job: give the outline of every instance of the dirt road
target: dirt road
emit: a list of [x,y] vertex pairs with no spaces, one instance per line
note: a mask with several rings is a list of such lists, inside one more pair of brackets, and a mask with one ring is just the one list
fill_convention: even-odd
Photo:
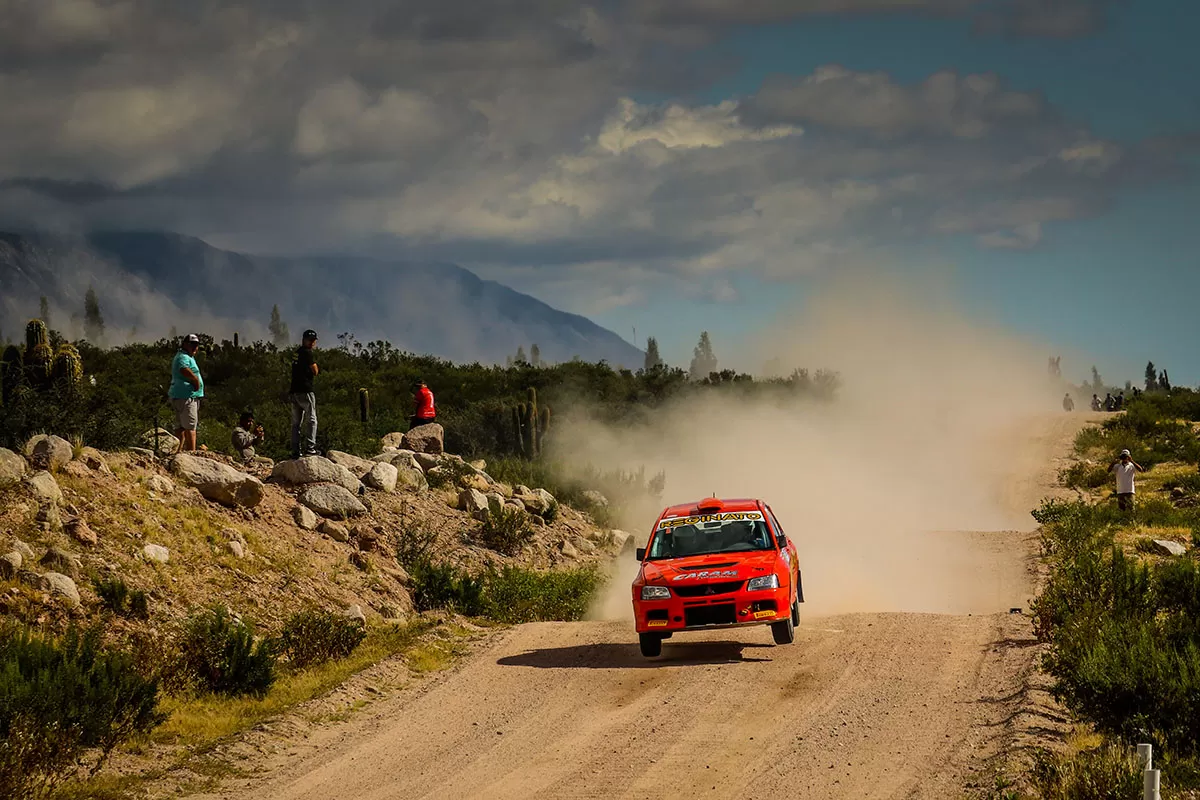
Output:
[[[411,695],[388,701],[367,719],[347,724],[272,765],[267,774],[231,789],[225,796],[288,800],[438,798],[853,798],[956,797],[975,781],[986,785],[986,761],[1003,747],[1031,658],[1028,619],[1008,609],[1026,606],[1031,590],[1027,567],[1031,537],[1013,533],[952,534],[982,580],[997,583],[996,608],[966,609],[957,614],[864,613],[805,620],[793,646],[771,647],[768,629],[680,636],[666,642],[662,659],[647,661],[639,655],[629,623],[552,623],[521,626],[498,635],[456,669]],[[1010,483],[1003,489],[1010,502],[1030,508],[1049,487],[1056,465],[1048,456],[1065,448],[1085,417],[1079,415],[1049,421],[1036,431],[1043,458],[1014,465],[1014,471],[1039,477]]]

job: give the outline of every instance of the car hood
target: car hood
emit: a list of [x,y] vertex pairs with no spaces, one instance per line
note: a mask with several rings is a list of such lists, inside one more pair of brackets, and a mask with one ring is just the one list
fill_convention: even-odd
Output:
[[773,572],[777,553],[773,550],[729,553],[719,553],[666,560],[646,561],[642,567],[642,575],[645,583],[698,583],[743,580]]

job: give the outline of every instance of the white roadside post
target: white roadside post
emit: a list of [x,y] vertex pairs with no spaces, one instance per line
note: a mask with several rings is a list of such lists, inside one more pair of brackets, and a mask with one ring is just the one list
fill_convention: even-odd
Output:
[[1138,743],[1137,748],[1138,761],[1143,770],[1143,800],[1161,800],[1160,789],[1160,771],[1152,768],[1152,745],[1147,743]]

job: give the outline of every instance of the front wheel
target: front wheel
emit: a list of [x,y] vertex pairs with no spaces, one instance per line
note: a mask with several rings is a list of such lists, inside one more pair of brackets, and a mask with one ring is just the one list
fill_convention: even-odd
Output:
[[773,623],[770,625],[773,638],[775,644],[790,644],[794,642],[795,636],[795,625],[794,620],[798,614],[798,610],[793,603],[792,611],[785,620]]
[[644,657],[651,658],[660,656],[662,648],[662,638],[659,634],[641,633],[639,636],[639,644],[641,653]]

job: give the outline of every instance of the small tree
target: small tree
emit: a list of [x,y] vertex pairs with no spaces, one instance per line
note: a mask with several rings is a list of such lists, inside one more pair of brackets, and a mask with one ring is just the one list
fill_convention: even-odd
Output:
[[1154,391],[1158,385],[1158,376],[1156,368],[1153,362],[1149,361],[1145,370],[1145,386],[1147,391]]
[[515,363],[519,365],[519,364],[528,363],[525,352],[523,346],[519,345],[514,358]]
[[1160,374],[1158,382],[1158,388],[1162,391],[1167,392],[1171,391],[1171,386],[1168,374],[1166,370],[1163,370]]
[[1092,365],[1092,386],[1095,393],[1099,393],[1105,391],[1105,388],[1103,380],[1096,366]]
[[706,378],[712,373],[717,371],[718,361],[713,352],[708,332],[704,331],[701,335],[698,344],[694,350],[694,356],[690,365],[689,376],[692,380],[700,380]]
[[277,303],[272,309],[268,328],[274,344],[280,348],[284,348],[290,345],[290,333],[287,323],[282,320],[279,310]]
[[530,361],[533,367],[541,367],[540,347],[536,343],[532,343],[530,351]]
[[39,317],[46,325],[49,329],[51,322],[47,296],[40,296],[39,311]]
[[86,339],[93,344],[101,344],[104,334],[104,321],[94,287],[90,286],[85,294],[84,307],[84,334]]
[[644,363],[644,369],[648,372],[661,367],[663,363],[659,353],[659,348],[655,337],[648,337]]

